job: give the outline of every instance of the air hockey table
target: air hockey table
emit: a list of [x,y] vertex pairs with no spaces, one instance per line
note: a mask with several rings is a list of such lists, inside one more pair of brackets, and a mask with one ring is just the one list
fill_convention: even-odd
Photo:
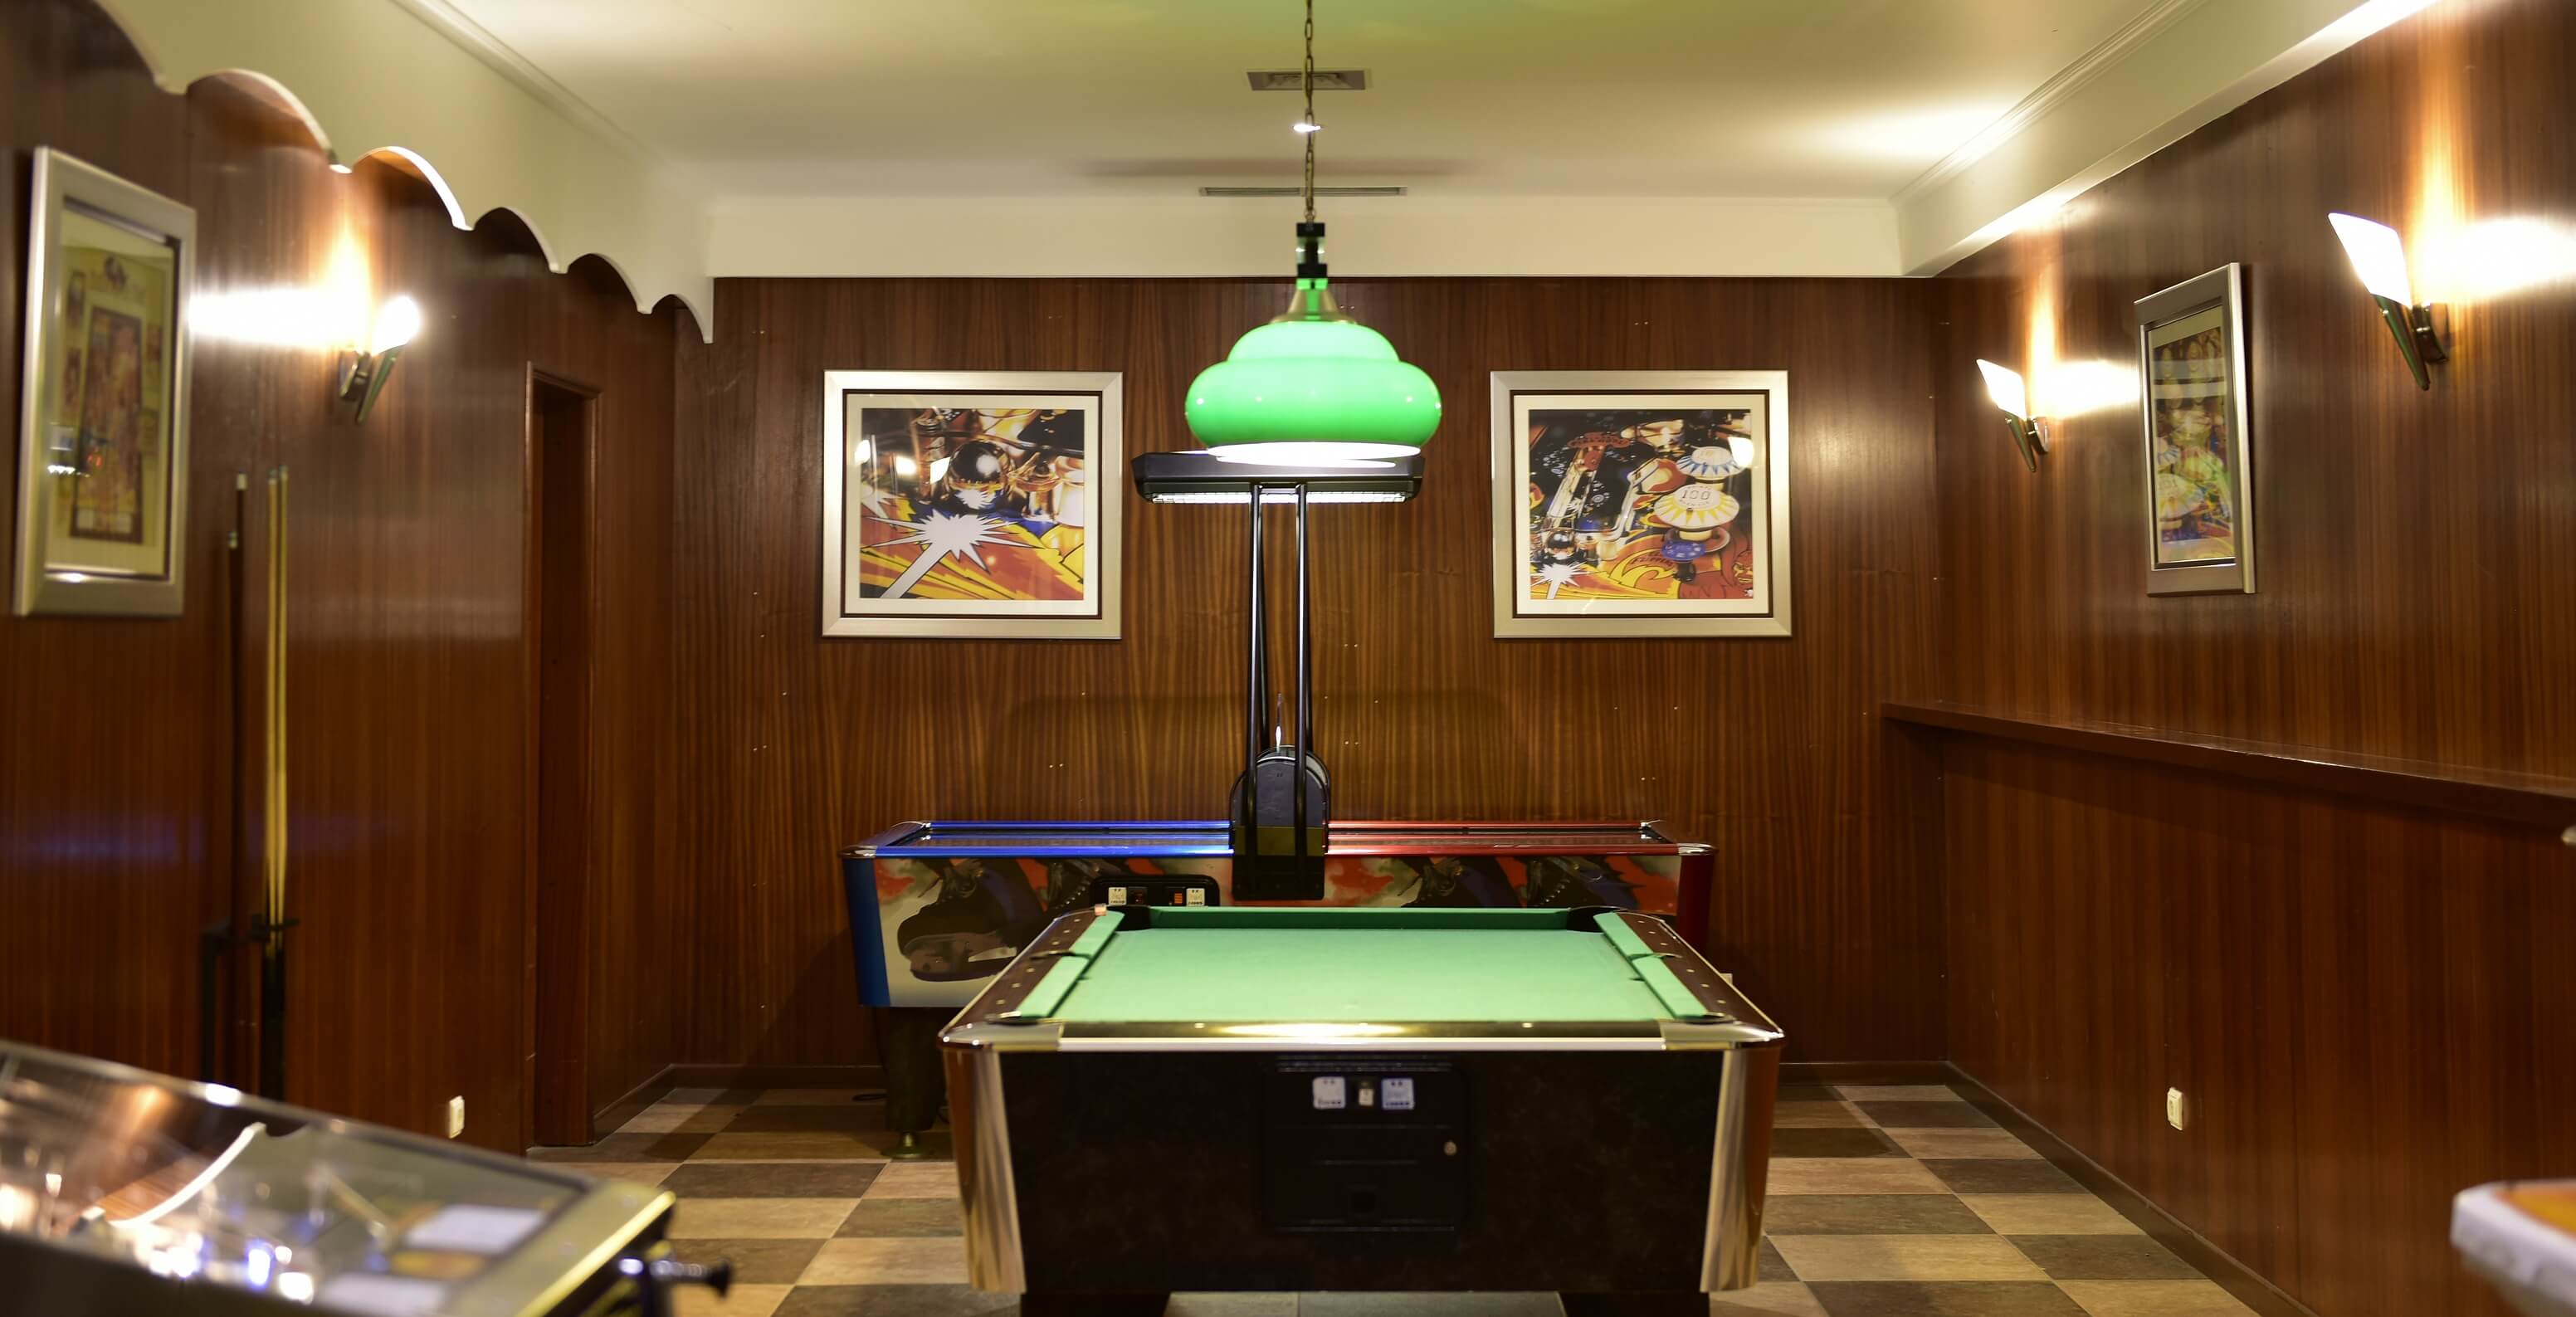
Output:
[[1709,845],[1672,838],[1650,822],[1330,822],[1322,854],[1323,899],[1291,902],[1237,900],[1229,828],[1224,820],[1120,822],[906,822],[844,850],[841,856],[861,1005],[879,1009],[891,1128],[915,1135],[932,1125],[944,1090],[936,1031],[1063,913],[1096,905],[1196,906],[1279,905],[1406,908],[1612,908],[1661,917],[1703,953],[1713,861]]

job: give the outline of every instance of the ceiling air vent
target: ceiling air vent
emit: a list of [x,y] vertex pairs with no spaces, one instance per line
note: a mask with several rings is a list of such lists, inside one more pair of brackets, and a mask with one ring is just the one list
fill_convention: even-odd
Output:
[[[1302,90],[1303,69],[1255,70],[1246,73],[1253,91],[1298,92]],[[1368,71],[1357,69],[1318,70],[1314,74],[1314,86],[1319,91],[1365,91],[1368,85]]]
[[[1301,188],[1293,186],[1203,186],[1198,190],[1203,197],[1224,198],[1296,198],[1302,196]],[[1318,198],[1381,197],[1398,197],[1407,195],[1408,189],[1400,185],[1377,185],[1373,186],[1317,186],[1313,192]]]

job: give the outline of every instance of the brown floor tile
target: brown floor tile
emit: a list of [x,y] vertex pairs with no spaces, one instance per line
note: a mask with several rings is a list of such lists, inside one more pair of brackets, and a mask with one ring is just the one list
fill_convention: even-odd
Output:
[[545,1162],[623,1162],[680,1161],[698,1153],[711,1136],[702,1132],[611,1134],[590,1145],[578,1147],[549,1147],[530,1149],[529,1160]]
[[864,1137],[848,1131],[767,1131],[741,1132],[730,1130],[710,1136],[696,1136],[706,1140],[693,1155],[698,1159],[745,1160],[797,1160],[823,1158],[881,1159],[893,1143],[893,1135],[885,1134]]
[[883,1130],[885,1111],[881,1103],[848,1103],[839,1105],[757,1104],[742,1109],[726,1129],[737,1132],[863,1131]]
[[2203,1278],[2194,1267],[2145,1235],[2014,1235],[2011,1241],[2055,1280],[2167,1280]]
[[735,1283],[750,1285],[793,1285],[823,1245],[820,1239],[692,1239],[675,1242],[674,1253],[683,1261],[702,1264],[732,1263]]
[[867,1192],[881,1171],[883,1162],[698,1163],[683,1164],[662,1179],[663,1186],[685,1197],[753,1198],[760,1197],[818,1198],[856,1198]]
[[1765,1282],[1778,1281],[1795,1281],[1795,1273],[1766,1236],[1758,1251],[1757,1281]]
[[728,1088],[724,1089],[698,1087],[694,1088],[676,1088],[663,1095],[660,1101],[669,1103],[699,1105],[748,1105],[758,1098],[763,1090],[752,1088]]
[[890,1284],[886,1285],[802,1285],[776,1311],[773,1317],[998,1317],[1018,1312],[1017,1295],[983,1293],[965,1285]]
[[1876,1129],[1855,1128],[1803,1128],[1775,1129],[1772,1136],[1771,1156],[1781,1158],[1878,1157],[1903,1155],[1897,1145]]
[[2084,1317],[2084,1311],[2053,1283],[2041,1282],[1811,1282],[1809,1288],[1830,1317]]
[[837,1232],[842,1237],[882,1236],[961,1236],[964,1228],[960,1201],[955,1198],[865,1198]]
[[1782,1235],[1773,1240],[1802,1281],[2045,1281],[2045,1273],[2004,1239],[1993,1235]]
[[676,1291],[675,1317],[770,1317],[793,1289],[785,1284],[736,1284],[731,1287],[727,1296],[719,1298],[712,1291],[700,1286],[683,1286]]
[[848,1088],[771,1088],[763,1091],[755,1100],[755,1105],[807,1105],[840,1106],[857,1105],[859,1092],[871,1093],[870,1101],[882,1106],[883,1098],[881,1090],[860,1090]]
[[1843,1102],[1818,1102],[1779,1103],[1774,1112],[1774,1128],[1832,1128],[1855,1127],[1865,1124],[1853,1108]]
[[1897,1194],[1889,1195],[1785,1195],[1767,1202],[1763,1225],[1771,1235],[1826,1234],[1992,1234],[1986,1222],[1950,1196],[1930,1194]]
[[1164,1317],[1298,1317],[1298,1297],[1292,1293],[1183,1293],[1171,1295]]
[[2089,1195],[2040,1194],[1982,1194],[1961,1196],[1961,1200],[1999,1233],[2010,1235],[2136,1235],[2141,1229],[2102,1200]]
[[2054,1165],[2042,1160],[1925,1159],[1922,1163],[1955,1193],[2087,1193],[2084,1187]]
[[1875,1123],[1884,1128],[1994,1127],[1995,1122],[1971,1104],[1957,1101],[1863,1101],[1854,1104]]
[[1807,1194],[1948,1194],[1948,1190],[1922,1164],[1905,1158],[1799,1158],[1774,1160],[1769,1163],[1768,1194],[1777,1197]]
[[2213,1282],[2206,1280],[2149,1281],[2114,1281],[2064,1281],[2062,1289],[2093,1317],[2251,1317],[2250,1310]]
[[1839,1097],[1832,1086],[1824,1084],[1784,1083],[1778,1086],[1774,1103],[1836,1101]]

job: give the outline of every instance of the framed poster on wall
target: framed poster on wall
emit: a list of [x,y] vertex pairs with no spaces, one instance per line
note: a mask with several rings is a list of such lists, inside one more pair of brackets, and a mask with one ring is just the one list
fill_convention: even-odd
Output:
[[1786,371],[1597,371],[1593,372],[1497,372],[1491,377],[1494,634],[1499,637],[1783,637],[1791,634],[1789,425]]
[[2148,592],[2153,595],[2254,591],[2253,456],[2247,417],[2247,373],[2240,265],[2229,264],[2136,302],[2147,480]]
[[822,632],[826,636],[1013,639],[1116,639],[1120,634],[1120,532],[1123,497],[1121,376],[1115,373],[834,371],[824,373],[822,465],[824,499]]
[[185,320],[195,247],[193,210],[47,147],[37,149],[32,168],[13,609],[17,614],[180,615],[184,602],[188,355]]

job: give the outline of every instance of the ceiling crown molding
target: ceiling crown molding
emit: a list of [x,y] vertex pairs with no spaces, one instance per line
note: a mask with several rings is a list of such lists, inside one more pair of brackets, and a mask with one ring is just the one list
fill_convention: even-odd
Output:
[[2159,0],[2111,36],[2062,69],[1991,124],[1894,193],[1890,202],[1901,207],[1926,191],[1973,166],[2202,5],[2208,0]]
[[513,48],[446,0],[391,0],[397,5],[567,120],[595,134],[618,142],[648,164],[662,164],[662,156],[520,54]]

